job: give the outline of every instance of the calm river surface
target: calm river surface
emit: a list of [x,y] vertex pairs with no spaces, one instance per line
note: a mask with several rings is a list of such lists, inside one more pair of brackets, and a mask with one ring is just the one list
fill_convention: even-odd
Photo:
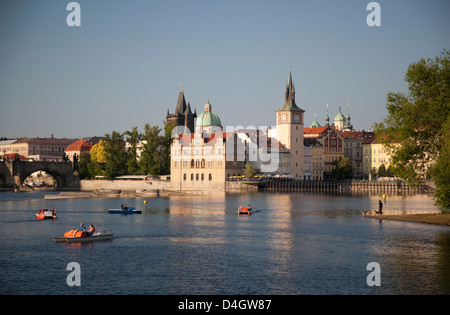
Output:
[[[229,294],[259,294],[282,295],[313,294],[450,294],[450,227],[413,223],[374,220],[361,217],[360,210],[376,209],[380,195],[340,195],[301,193],[280,194],[274,193],[229,194],[220,196],[201,196],[146,199],[147,205],[142,198],[124,199],[83,199],[43,200],[43,192],[24,193],[0,192],[0,294]],[[52,238],[78,226],[81,222],[112,230],[114,234],[114,240],[85,244],[54,243]],[[386,214],[437,212],[431,197],[426,195],[388,196],[384,209]],[[81,269],[81,286],[69,286],[66,280],[70,272],[65,269],[70,262],[78,262]],[[380,267],[381,286],[368,286],[367,279],[372,269],[368,271],[366,266],[371,262],[377,262]],[[127,215],[108,214],[108,208],[118,208],[122,202],[143,210],[143,214]],[[58,220],[35,221],[36,209],[52,207],[57,210]],[[251,216],[237,216],[237,206],[251,202],[256,212]]]

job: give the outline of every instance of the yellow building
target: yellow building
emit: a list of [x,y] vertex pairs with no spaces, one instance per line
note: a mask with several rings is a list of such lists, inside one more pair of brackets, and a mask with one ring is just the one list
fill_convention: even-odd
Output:
[[391,162],[390,150],[380,143],[375,139],[369,139],[363,142],[362,146],[363,148],[363,170],[365,178],[371,178],[370,174],[372,169],[376,173],[381,165],[384,165],[386,169],[390,166]]

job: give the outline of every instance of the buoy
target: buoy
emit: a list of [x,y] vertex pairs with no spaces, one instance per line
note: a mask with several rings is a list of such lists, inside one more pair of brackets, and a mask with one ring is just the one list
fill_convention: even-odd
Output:
[[148,201],[144,200],[144,204],[148,203],[146,202]]

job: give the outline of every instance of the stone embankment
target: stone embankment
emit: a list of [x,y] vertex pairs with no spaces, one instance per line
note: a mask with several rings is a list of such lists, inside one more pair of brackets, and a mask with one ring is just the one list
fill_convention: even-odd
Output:
[[240,191],[257,190],[257,187],[240,182],[211,183],[209,182],[190,182],[183,185],[181,191],[179,183],[172,183],[169,181],[153,180],[81,180],[81,191],[66,191],[56,195],[46,195],[44,199],[92,198],[139,198],[164,197],[176,195],[180,196],[187,195],[200,195],[223,194],[228,191]]

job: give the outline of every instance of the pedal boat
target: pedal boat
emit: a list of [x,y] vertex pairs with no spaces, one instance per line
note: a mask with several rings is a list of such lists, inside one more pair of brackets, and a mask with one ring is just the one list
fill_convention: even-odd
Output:
[[53,238],[55,242],[77,243],[78,242],[83,243],[88,242],[101,241],[110,240],[114,237],[111,231],[108,231],[96,230],[90,237],[85,231],[71,230],[71,231],[67,231],[64,235],[64,236],[55,237]]
[[109,209],[109,213],[112,214],[138,214],[142,213],[142,211],[137,209],[133,207],[129,207],[125,210],[119,209]]
[[245,207],[240,206],[238,210],[238,215],[252,215],[253,213],[253,206]]
[[39,211],[36,215],[36,219],[38,220],[53,219],[57,219],[56,212],[54,211],[52,212],[51,210],[43,209],[39,209]]

